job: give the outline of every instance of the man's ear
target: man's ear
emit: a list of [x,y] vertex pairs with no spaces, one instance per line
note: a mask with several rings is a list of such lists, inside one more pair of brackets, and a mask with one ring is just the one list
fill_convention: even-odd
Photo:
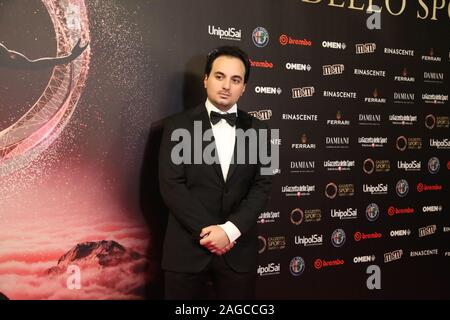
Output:
[[204,87],[206,90],[207,84],[208,76],[206,73],[204,76]]
[[244,93],[246,88],[246,84],[244,84],[243,89],[241,95],[241,97]]

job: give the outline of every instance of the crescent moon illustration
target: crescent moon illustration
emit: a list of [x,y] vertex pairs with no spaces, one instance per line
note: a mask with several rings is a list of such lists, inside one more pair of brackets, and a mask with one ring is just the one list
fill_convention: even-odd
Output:
[[[90,58],[90,46],[78,58],[67,64],[55,66],[47,85],[42,94],[32,106],[19,120],[0,132],[0,177],[10,174],[27,166],[52,144],[58,137],[69,122],[75,110],[82,93],[88,73]],[[57,46],[57,56],[66,55],[80,38],[84,44],[90,41],[89,24],[84,0],[42,0],[53,24]]]

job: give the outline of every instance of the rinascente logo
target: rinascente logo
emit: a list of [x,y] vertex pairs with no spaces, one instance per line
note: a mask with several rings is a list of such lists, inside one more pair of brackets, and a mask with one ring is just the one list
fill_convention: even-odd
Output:
[[284,113],[282,115],[282,120],[286,120],[305,121],[312,121],[317,122],[318,120],[318,115],[316,114],[296,114],[288,113],[290,114]]
[[350,140],[350,138],[348,137],[325,137],[325,146],[326,148],[339,149],[345,149],[349,148]]
[[403,250],[401,248],[400,250],[396,250],[391,252],[388,252],[384,254],[384,263],[386,263],[394,261],[399,260],[402,258],[403,254]]
[[386,77],[386,71],[384,70],[365,69],[360,69],[356,68],[354,70],[354,75],[368,76],[377,77]]
[[290,164],[290,172],[293,173],[314,173],[315,171],[315,161],[291,161]]
[[400,115],[393,114],[389,115],[389,121],[394,125],[403,125],[401,126],[408,125],[412,125],[416,123],[418,118],[417,115]]
[[415,100],[415,94],[413,93],[397,92],[395,92],[393,93],[394,103],[409,104],[414,104]]
[[344,64],[336,64],[332,65],[323,65],[322,67],[324,76],[337,75],[343,74],[345,68]]
[[312,67],[310,64],[304,64],[291,62],[287,62],[285,65],[285,68],[288,70],[301,71],[307,71],[307,72],[311,71]]
[[241,30],[238,30],[234,27],[229,27],[225,29],[223,29],[220,27],[216,27],[213,25],[208,25],[208,34],[213,35],[225,40],[231,40],[240,41],[241,39]]
[[300,98],[311,97],[313,96],[315,92],[315,88],[311,86],[311,87],[296,88],[292,88],[292,98],[295,99]]
[[260,86],[256,86],[255,89],[255,93],[260,94],[264,94],[279,95],[282,93],[282,89],[279,87],[274,87]]
[[357,93],[355,92],[338,91],[334,91],[327,90],[323,91],[323,96],[329,98],[337,98],[352,99],[356,99],[357,97]]
[[414,83],[415,81],[415,77],[412,77],[408,76],[408,71],[406,67],[404,67],[401,76],[398,75],[394,76],[394,80],[396,81],[403,82]]
[[410,257],[419,257],[423,256],[438,255],[439,252],[437,248],[435,249],[425,249],[417,251],[411,251],[410,253]]
[[381,104],[385,104],[387,101],[387,99],[382,97],[380,97],[379,93],[377,88],[375,88],[372,94],[372,97],[365,97],[364,100],[365,103]]
[[278,138],[272,138],[270,141],[272,145],[281,145],[282,143],[282,139]]
[[384,52],[385,54],[398,55],[405,56],[409,56],[413,57],[414,55],[414,50],[410,49],[392,48],[384,48]]
[[362,147],[379,148],[384,147],[385,143],[386,145],[388,141],[388,138],[386,137],[358,137],[358,142],[361,146]]
[[358,124],[360,125],[364,125],[379,126],[381,123],[381,115],[379,114],[359,114],[358,117]]
[[376,44],[374,43],[366,43],[362,44],[355,44],[356,54],[370,54],[375,53],[376,49]]
[[340,171],[338,172],[345,171],[350,171],[355,165],[355,161],[353,160],[325,160],[323,163],[324,169],[325,167],[327,171]]
[[337,42],[327,41],[323,41],[322,43],[322,47],[324,48],[337,49],[341,50],[345,50],[347,46],[346,45],[344,42]]
[[432,72],[424,72],[424,82],[433,83],[443,83],[444,81],[444,73]]
[[270,119],[272,115],[272,110],[270,109],[265,109],[267,110],[249,111],[248,114],[260,120],[265,121]]

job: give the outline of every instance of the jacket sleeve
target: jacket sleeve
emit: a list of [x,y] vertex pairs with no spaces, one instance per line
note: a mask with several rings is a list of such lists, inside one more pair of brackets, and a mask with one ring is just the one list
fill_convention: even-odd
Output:
[[[260,170],[264,167],[269,167],[271,164],[263,165],[258,154],[258,167],[251,186],[247,194],[235,211],[231,213],[228,219],[230,221],[237,227],[242,234],[244,234],[256,224],[258,216],[265,207],[269,199],[272,186],[273,175],[262,175]],[[270,150],[270,135],[268,134],[265,142],[270,156],[271,156]],[[263,123],[261,128],[268,130],[268,126]],[[278,154],[274,154],[273,156],[278,156]]]
[[159,175],[160,191],[163,199],[170,211],[178,222],[190,232],[195,238],[199,239],[201,229],[207,226],[219,223],[208,213],[199,200],[194,197],[187,186],[184,164],[174,164],[171,158],[172,149],[179,141],[171,141],[172,132],[176,128],[172,119],[167,119],[164,125],[164,130],[161,143],[159,155]]

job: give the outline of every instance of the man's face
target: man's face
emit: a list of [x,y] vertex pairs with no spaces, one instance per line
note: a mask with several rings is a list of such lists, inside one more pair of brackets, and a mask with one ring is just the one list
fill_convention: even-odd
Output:
[[204,84],[207,93],[207,97],[214,106],[223,111],[226,111],[232,107],[239,99],[245,90],[244,78],[245,72],[245,67],[243,63],[239,58],[228,56],[221,56],[214,60],[209,76],[205,75]]

